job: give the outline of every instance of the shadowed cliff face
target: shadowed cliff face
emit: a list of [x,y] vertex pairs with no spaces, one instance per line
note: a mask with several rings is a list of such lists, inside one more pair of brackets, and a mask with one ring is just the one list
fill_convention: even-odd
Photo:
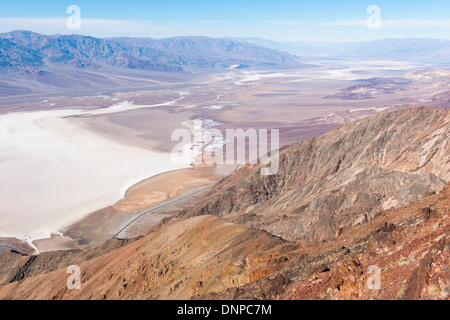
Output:
[[290,241],[318,241],[331,239],[337,236],[342,227],[369,221],[381,210],[404,205],[427,194],[442,190],[450,178],[450,147],[449,143],[450,113],[448,109],[414,108],[381,114],[358,121],[332,131],[318,138],[289,146],[280,151],[280,171],[274,176],[260,176],[260,165],[249,165],[228,177],[213,190],[204,200],[180,213],[178,218],[207,214],[213,214],[235,222],[261,229]]

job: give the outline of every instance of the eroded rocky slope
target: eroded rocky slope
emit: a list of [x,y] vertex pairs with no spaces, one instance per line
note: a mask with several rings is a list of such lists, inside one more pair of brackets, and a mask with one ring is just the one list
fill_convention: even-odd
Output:
[[27,278],[21,281],[15,281],[0,288],[0,299],[188,299],[195,294],[203,294],[213,291],[222,291],[228,288],[247,284],[275,272],[296,246],[261,231],[234,224],[214,216],[202,216],[176,222],[128,245],[100,257],[78,264],[82,274],[82,290],[69,290],[66,285],[68,275],[65,268],[38,276]]
[[450,178],[450,113],[449,109],[411,108],[377,115],[354,122],[334,130],[318,138],[286,147],[280,151],[279,171],[276,175],[264,176],[260,174],[261,165],[248,165],[223,181],[201,202],[179,214],[180,219],[196,215],[213,214],[241,224],[265,230],[286,240],[299,242],[328,240],[337,236],[341,228],[371,220],[378,211],[403,206],[428,194],[442,190]]
[[[280,153],[280,170],[276,176],[260,176],[259,165],[247,166],[220,182],[203,201],[181,212],[172,219],[166,219],[141,238],[126,241],[114,240],[84,252],[54,252],[31,257],[5,251],[0,257],[0,299],[450,299],[449,239],[450,223],[449,150],[449,111],[445,109],[415,108],[381,114],[346,125],[318,138],[284,148]],[[74,263],[81,268],[81,290],[68,290],[66,283],[68,276],[66,267]],[[367,285],[372,275],[368,272],[370,265],[380,269],[380,287],[374,289]]]

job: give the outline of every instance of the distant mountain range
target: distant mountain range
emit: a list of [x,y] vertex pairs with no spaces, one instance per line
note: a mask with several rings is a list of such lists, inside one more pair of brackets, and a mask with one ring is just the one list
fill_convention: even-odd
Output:
[[[327,56],[332,58],[343,59],[389,60],[428,63],[435,65],[448,65],[450,62],[450,40],[425,38],[387,39],[363,42],[340,43],[310,42],[281,42],[255,37],[248,38],[227,38],[225,39],[249,43],[298,55],[308,55],[315,59],[319,57]],[[302,57],[303,62],[306,57]]]
[[450,150],[448,144],[450,129],[450,113],[447,109],[427,108],[412,108],[391,112],[381,113],[343,126],[314,139],[291,145],[282,149],[279,155],[279,172],[272,176],[262,176],[259,171],[264,165],[247,166],[226,178],[199,203],[179,213],[179,218],[185,218],[205,214],[218,216],[237,223],[264,230],[289,241],[304,242],[329,240],[337,236],[340,228],[351,226],[358,220],[370,221],[377,212],[388,208],[401,206],[421,198],[426,194],[440,190],[447,184],[450,178],[446,156]]
[[176,72],[182,72],[184,67],[219,68],[227,68],[238,65],[261,65],[300,64],[298,58],[289,54],[266,48],[253,44],[224,39],[216,39],[205,37],[177,37],[168,39],[158,40],[147,38],[109,38],[103,39],[79,35],[44,35],[28,31],[13,31],[8,33],[0,34],[0,72],[4,73],[11,72],[25,74],[34,74],[43,71],[47,65],[56,65],[71,66],[82,69],[99,69],[106,66],[155,71]]

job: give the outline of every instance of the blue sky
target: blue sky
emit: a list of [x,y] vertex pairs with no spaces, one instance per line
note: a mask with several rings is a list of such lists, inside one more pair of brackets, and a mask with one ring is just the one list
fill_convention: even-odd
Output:
[[[450,0],[418,1],[405,1],[401,0],[377,1],[351,0],[343,1],[319,0],[313,1],[289,0],[225,1],[209,0],[147,1],[131,0],[87,1],[83,0],[61,1],[1,1],[0,5],[0,33],[22,28],[48,34],[61,33],[59,34],[76,33],[101,37],[116,36],[151,37],[157,38],[184,35],[202,35],[214,37],[261,37],[279,41],[366,41],[383,38],[427,37],[450,39]],[[71,15],[66,12],[69,5],[77,5],[81,12],[81,30],[69,29],[66,24],[67,18]],[[376,5],[380,10],[381,24],[379,29],[368,29],[367,22],[371,15],[366,9],[371,5]]]

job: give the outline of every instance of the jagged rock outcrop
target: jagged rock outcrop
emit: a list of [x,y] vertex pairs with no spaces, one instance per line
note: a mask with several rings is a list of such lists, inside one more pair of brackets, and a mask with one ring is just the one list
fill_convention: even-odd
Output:
[[337,236],[341,228],[372,220],[376,212],[393,207],[398,207],[421,198],[426,194],[440,191],[450,179],[450,109],[412,108],[380,114],[354,122],[334,130],[320,137],[283,148],[280,152],[279,172],[272,176],[261,176],[260,171],[261,165],[248,165],[230,176],[216,186],[204,200],[180,213],[178,218],[209,214],[220,216],[232,221],[267,231],[290,241],[318,241],[331,239]]

